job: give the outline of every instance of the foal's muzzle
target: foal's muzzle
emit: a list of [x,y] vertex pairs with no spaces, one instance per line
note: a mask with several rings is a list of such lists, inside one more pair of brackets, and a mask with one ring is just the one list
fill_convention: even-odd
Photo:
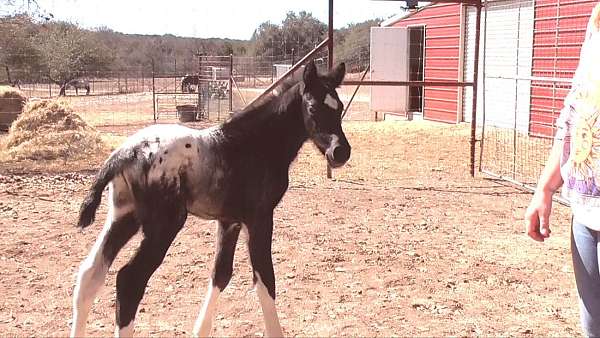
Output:
[[342,166],[347,162],[350,157],[351,151],[351,147],[347,142],[333,142],[327,150],[325,154],[329,164],[332,168],[336,168]]

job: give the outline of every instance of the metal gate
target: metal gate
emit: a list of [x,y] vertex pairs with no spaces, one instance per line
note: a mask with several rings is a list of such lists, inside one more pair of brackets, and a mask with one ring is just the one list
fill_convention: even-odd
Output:
[[226,119],[232,110],[232,91],[233,71],[232,67],[233,61],[233,56],[212,56],[198,55],[197,72],[190,74],[153,74],[152,84],[154,108],[154,120],[164,120],[178,118],[182,121],[187,121],[207,119],[217,121]]
[[484,173],[507,180],[533,190],[544,166],[553,142],[556,120],[563,106],[563,101],[570,87],[570,81],[576,68],[588,20],[595,1],[577,0],[568,2],[557,0],[535,1],[530,0],[488,1],[482,19],[483,34],[482,52],[482,80],[478,97],[478,115],[481,128],[480,169]]
[[198,55],[199,78],[197,90],[198,94],[198,110],[203,117],[214,120],[219,120],[227,118],[232,110],[232,95],[233,65],[233,58],[231,55],[227,56],[210,56]]

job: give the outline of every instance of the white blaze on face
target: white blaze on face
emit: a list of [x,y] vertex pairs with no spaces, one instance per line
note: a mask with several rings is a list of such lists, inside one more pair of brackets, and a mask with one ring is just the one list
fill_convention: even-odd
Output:
[[338,101],[329,94],[326,94],[325,101],[324,99],[324,104],[325,104],[334,110],[338,110],[339,104],[338,106]]

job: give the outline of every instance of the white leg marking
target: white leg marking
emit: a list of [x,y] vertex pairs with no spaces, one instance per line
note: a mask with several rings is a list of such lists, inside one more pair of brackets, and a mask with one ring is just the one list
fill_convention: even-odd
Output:
[[218,299],[221,292],[219,288],[214,286],[213,285],[212,279],[210,279],[208,288],[203,305],[194,326],[193,332],[193,336],[198,337],[207,337],[211,334],[212,324],[216,310],[217,304]]
[[103,229],[97,239],[89,254],[80,266],[73,297],[73,318],[71,332],[71,337],[80,337],[85,335],[85,331],[87,319],[94,297],[104,282],[108,270],[108,266],[103,257],[102,249],[104,246],[107,234],[112,224],[113,218],[113,213],[110,209]]
[[256,290],[263,313],[264,321],[265,321],[266,335],[268,337],[283,337],[283,333],[278,317],[275,305],[274,299],[270,296],[266,287],[263,283],[261,278],[259,274],[255,273],[257,280],[256,286]]
[[119,328],[117,325],[115,328],[115,337],[133,337],[134,321],[133,319],[128,325],[122,328]]
[[85,260],[81,264],[79,270],[73,297],[73,317],[70,337],[77,337],[85,336],[86,322],[95,296],[103,284],[109,268],[108,262],[104,261],[103,250],[106,241],[106,237],[115,218],[121,216],[130,211],[128,208],[115,209],[113,202],[113,193],[114,187],[112,182],[109,186],[108,202],[109,201],[107,217],[102,231]]

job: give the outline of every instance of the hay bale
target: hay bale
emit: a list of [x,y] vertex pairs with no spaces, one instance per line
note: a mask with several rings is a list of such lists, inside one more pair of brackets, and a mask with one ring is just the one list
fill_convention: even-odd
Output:
[[15,88],[8,86],[0,86],[0,129],[6,130],[11,124],[18,116],[21,112],[27,100],[26,96],[19,90]]
[[4,152],[12,159],[20,160],[24,159],[41,160],[51,160],[55,159],[80,158],[87,155],[93,155],[106,148],[98,132],[74,113],[66,102],[60,101],[43,100],[28,103],[19,117],[12,125],[2,147]]

